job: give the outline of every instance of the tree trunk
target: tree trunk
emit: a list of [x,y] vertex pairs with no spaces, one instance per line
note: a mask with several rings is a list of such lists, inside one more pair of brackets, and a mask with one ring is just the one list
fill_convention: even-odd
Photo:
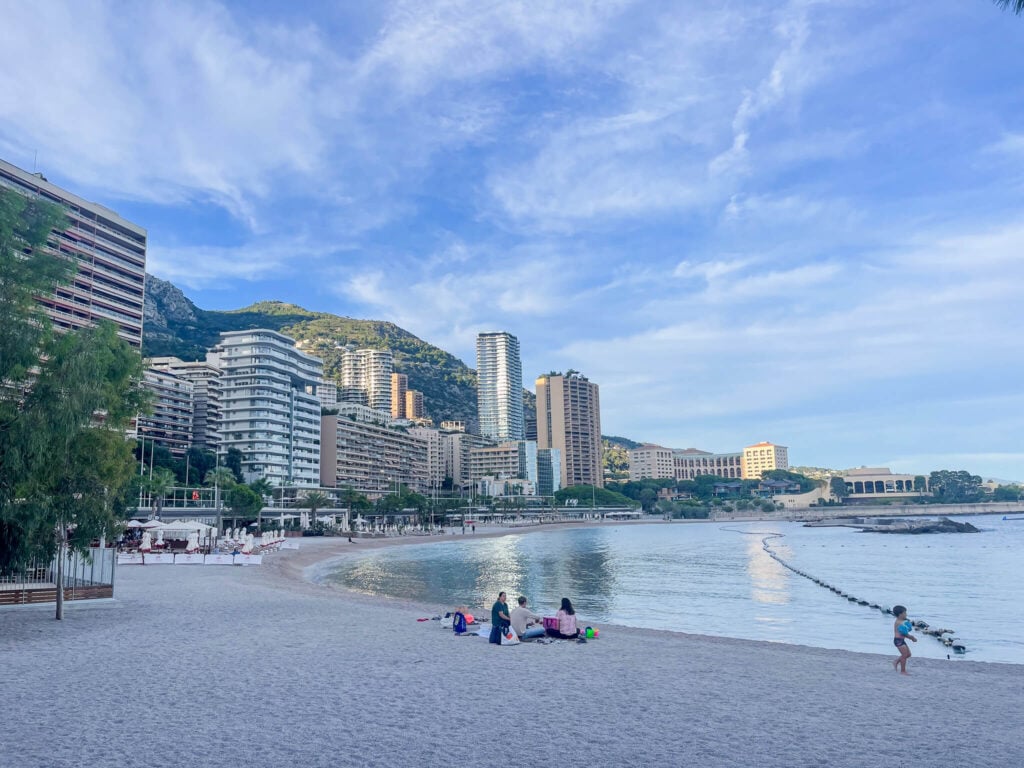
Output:
[[55,619],[59,621],[63,619],[63,584],[64,564],[66,544],[66,527],[61,523],[57,551],[56,580],[56,612]]

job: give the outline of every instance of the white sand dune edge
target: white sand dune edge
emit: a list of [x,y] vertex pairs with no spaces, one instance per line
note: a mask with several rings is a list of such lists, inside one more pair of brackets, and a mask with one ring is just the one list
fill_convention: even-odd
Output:
[[625,628],[604,633],[597,643],[497,647],[479,638],[456,638],[433,622],[416,623],[424,607],[401,601],[373,599],[322,586],[302,578],[306,569],[350,547],[367,548],[381,543],[304,540],[302,550],[269,556],[261,568],[127,567],[120,569],[116,601],[70,606],[64,622],[53,622],[51,608],[0,610],[0,765],[21,768],[80,766],[442,766],[462,765],[673,766],[1024,766],[1023,666],[913,659],[909,678],[894,674],[886,656]]

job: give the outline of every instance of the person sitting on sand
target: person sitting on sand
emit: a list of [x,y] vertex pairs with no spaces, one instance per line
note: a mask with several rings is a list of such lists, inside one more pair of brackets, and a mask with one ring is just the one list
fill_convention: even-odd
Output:
[[506,600],[506,593],[503,591],[499,593],[498,598],[492,607],[491,614],[491,627],[489,641],[491,643],[500,645],[503,632],[505,628],[509,626],[510,619],[508,606]]
[[547,634],[551,637],[559,639],[576,639],[579,635],[579,630],[577,626],[575,611],[569,598],[562,598],[561,602],[561,606],[556,615],[558,620],[558,629],[547,629]]
[[543,618],[526,608],[527,600],[525,596],[519,596],[518,601],[518,606],[510,612],[510,624],[520,639],[525,640],[529,638],[539,637],[545,634],[543,627],[535,624],[543,622]]
[[894,669],[900,669],[902,674],[907,675],[906,664],[911,655],[910,649],[906,642],[907,638],[915,643],[918,639],[911,634],[912,624],[907,618],[907,608],[901,605],[897,605],[892,608],[892,614],[896,617],[893,627],[894,635],[893,642],[901,655],[892,662]]

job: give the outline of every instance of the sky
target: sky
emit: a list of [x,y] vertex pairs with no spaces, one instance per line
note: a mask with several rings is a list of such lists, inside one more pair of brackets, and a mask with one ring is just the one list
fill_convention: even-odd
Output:
[[1024,20],[985,0],[802,0],[770,2],[536,2],[461,0],[360,3],[279,1],[130,3],[98,0],[0,1],[0,157],[103,205],[148,229],[148,272],[176,284],[202,309],[234,309],[271,298],[350,317],[390,321],[474,366],[476,333],[503,329],[519,336],[526,387],[542,372],[576,369],[600,386],[602,432],[671,447],[733,452],[762,439],[788,446],[791,464],[832,467],[883,466],[901,473],[963,468],[986,477],[1024,481],[1024,361],[1021,339],[1024,274]]

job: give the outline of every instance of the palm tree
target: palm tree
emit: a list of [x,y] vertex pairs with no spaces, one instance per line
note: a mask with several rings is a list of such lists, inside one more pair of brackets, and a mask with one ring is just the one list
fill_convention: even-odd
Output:
[[223,534],[222,525],[222,489],[230,489],[237,483],[234,474],[231,469],[223,466],[218,466],[208,471],[204,479],[205,485],[215,487],[215,502],[217,517],[217,535]]
[[151,503],[155,508],[155,517],[159,521],[165,497],[176,487],[176,478],[172,471],[164,467],[157,467],[145,481],[145,488],[151,499]]
[[311,525],[316,522],[316,511],[329,505],[332,501],[330,497],[323,493],[318,491],[311,491],[304,494],[297,504],[298,507],[310,509]]
[[[273,490],[273,486],[264,476],[249,484],[249,488],[258,494],[265,504],[268,497],[272,496]],[[262,506],[258,512],[257,521],[257,532],[262,532]]]
[[996,4],[1004,9],[1008,8],[1012,8],[1013,12],[1018,15],[1024,13],[1024,0],[995,0]]

